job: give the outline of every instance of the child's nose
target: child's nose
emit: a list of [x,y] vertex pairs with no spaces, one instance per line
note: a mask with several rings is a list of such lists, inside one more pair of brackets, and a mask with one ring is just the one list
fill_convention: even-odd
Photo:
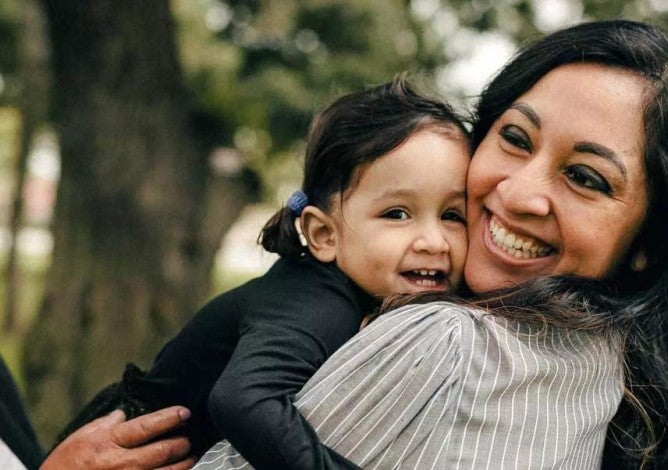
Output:
[[413,246],[414,250],[418,252],[439,253],[449,251],[449,245],[445,236],[444,229],[440,226],[436,227],[427,227],[418,234],[414,241]]

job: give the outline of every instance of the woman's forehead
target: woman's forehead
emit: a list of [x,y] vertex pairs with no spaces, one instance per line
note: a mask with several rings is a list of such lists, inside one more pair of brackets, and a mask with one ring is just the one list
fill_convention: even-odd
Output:
[[609,149],[620,157],[625,155],[633,160],[639,158],[641,163],[645,145],[644,115],[646,91],[650,83],[638,74],[626,70],[593,63],[578,63],[557,67],[545,75],[532,87],[511,104],[506,113],[519,113],[525,118],[528,125],[545,134],[560,137],[572,138],[574,142],[591,142],[600,147]]

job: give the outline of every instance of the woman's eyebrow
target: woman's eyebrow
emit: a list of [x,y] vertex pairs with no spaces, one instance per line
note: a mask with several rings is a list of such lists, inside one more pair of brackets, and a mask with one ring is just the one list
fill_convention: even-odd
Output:
[[509,106],[509,109],[514,109],[520,112],[527,117],[536,128],[540,130],[541,126],[541,120],[537,113],[527,104],[523,102],[515,102]]
[[574,150],[577,152],[590,153],[602,157],[615,165],[620,170],[625,180],[627,176],[626,168],[615,152],[611,149],[600,144],[595,143],[593,142],[583,141],[575,143]]

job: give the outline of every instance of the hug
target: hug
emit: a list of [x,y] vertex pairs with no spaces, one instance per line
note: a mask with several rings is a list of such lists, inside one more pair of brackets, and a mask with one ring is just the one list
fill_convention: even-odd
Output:
[[[121,382],[104,391],[75,421],[44,464],[67,469],[74,442],[80,452],[94,433],[114,432],[113,426],[90,432],[96,422],[74,429],[118,407],[130,418],[173,405],[184,405],[193,413],[183,429],[181,421],[160,427],[140,440],[125,440],[128,453],[150,441],[170,445],[180,438],[159,436],[165,431],[186,433],[198,458],[210,446],[195,468],[597,468],[662,468],[666,467],[668,270],[668,35],[652,25],[622,20],[585,23],[553,33],[521,49],[482,91],[469,130],[448,104],[418,94],[402,79],[339,99],[315,120],[306,154],[304,184],[263,230],[262,244],[282,257],[267,274],[211,301],[161,352],[147,373],[130,366]],[[359,326],[391,294],[390,306],[358,333]],[[180,468],[190,467],[183,448],[165,457]],[[108,468],[101,453],[88,460],[86,468]]]

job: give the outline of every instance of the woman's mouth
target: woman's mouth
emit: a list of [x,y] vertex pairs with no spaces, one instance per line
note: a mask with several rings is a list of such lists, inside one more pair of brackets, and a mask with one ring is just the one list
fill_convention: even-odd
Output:
[[554,248],[537,240],[524,236],[516,234],[493,220],[490,220],[488,228],[491,236],[491,240],[496,246],[516,259],[527,259],[540,258],[548,256],[556,250]]

